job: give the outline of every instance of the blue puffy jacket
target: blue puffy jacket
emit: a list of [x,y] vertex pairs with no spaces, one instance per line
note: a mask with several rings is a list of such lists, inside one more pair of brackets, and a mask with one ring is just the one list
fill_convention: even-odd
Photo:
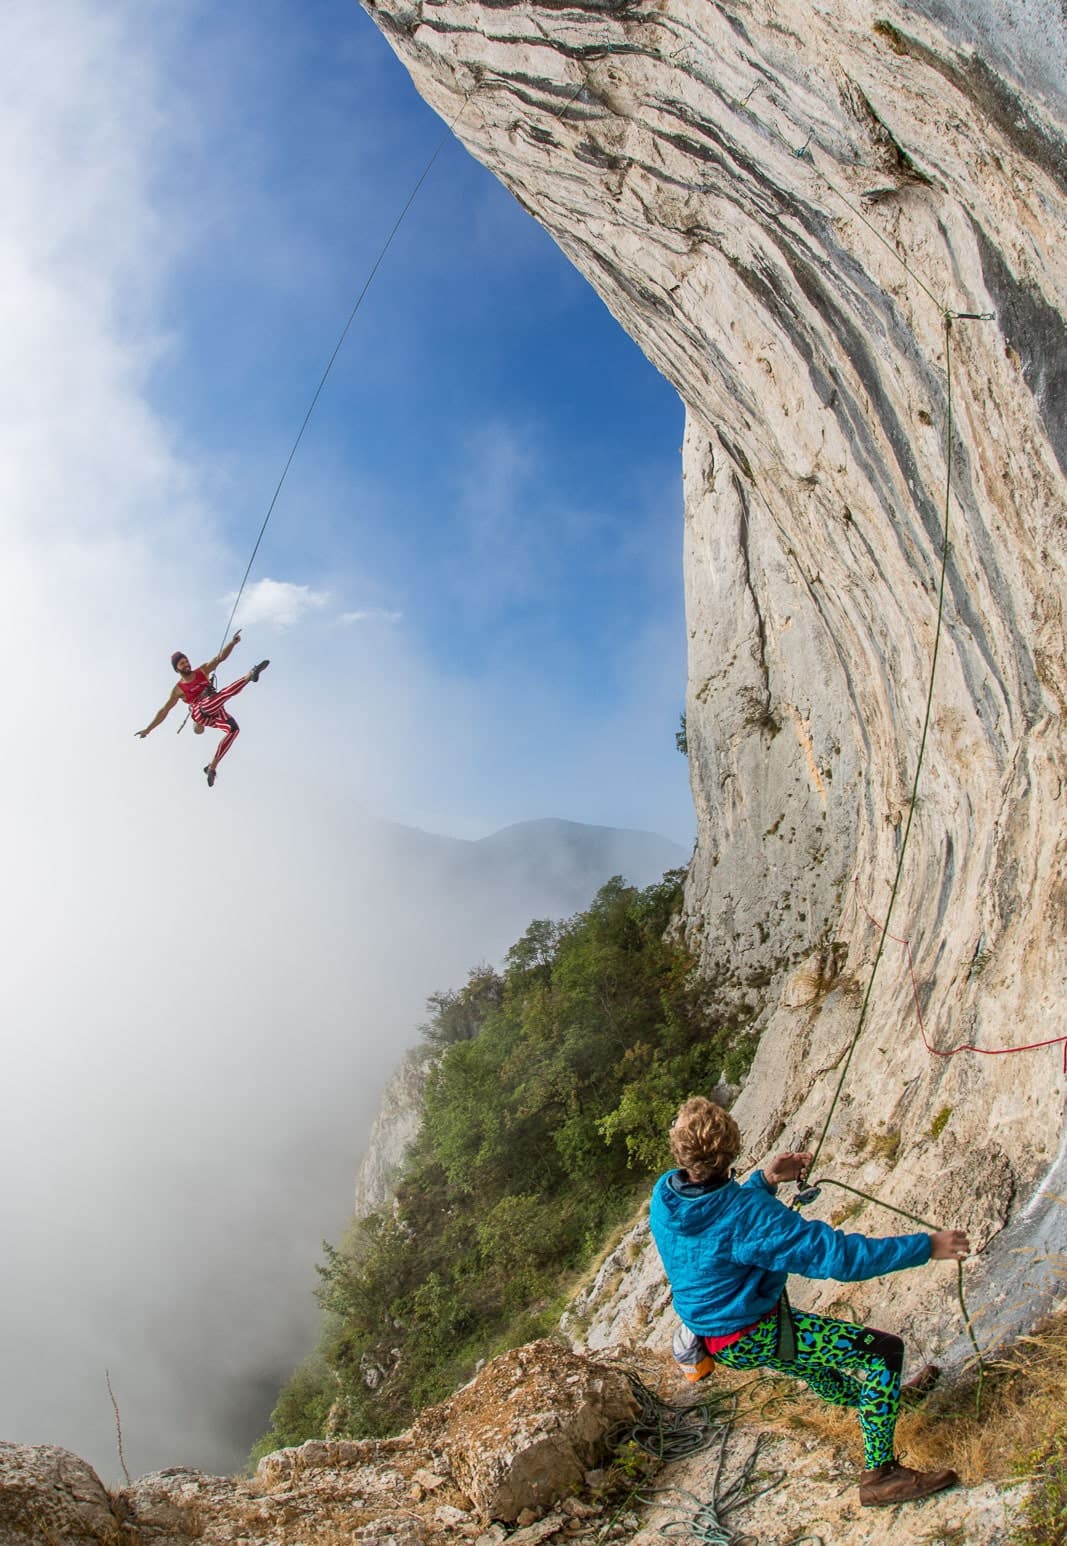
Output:
[[928,1233],[879,1238],[840,1232],[819,1221],[806,1219],[777,1199],[762,1172],[754,1172],[742,1186],[731,1180],[705,1192],[691,1186],[676,1190],[682,1172],[671,1170],[655,1181],[650,1210],[650,1226],[672,1290],[674,1308],[685,1325],[700,1336],[722,1336],[753,1324],[776,1305],[790,1272],[814,1278],[855,1281],[926,1263],[931,1253]]

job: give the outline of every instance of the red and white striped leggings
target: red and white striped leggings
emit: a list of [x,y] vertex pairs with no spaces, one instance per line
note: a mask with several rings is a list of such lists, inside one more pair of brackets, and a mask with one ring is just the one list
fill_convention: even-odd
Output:
[[221,707],[227,700],[240,692],[247,684],[247,678],[243,677],[221,689],[207,691],[189,707],[190,716],[196,723],[208,728],[225,730],[226,734],[219,743],[212,761],[216,765],[231,747],[239,732],[239,726],[235,719]]

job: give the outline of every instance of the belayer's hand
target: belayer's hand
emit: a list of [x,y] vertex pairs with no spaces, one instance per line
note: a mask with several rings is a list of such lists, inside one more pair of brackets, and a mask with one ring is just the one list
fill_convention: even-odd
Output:
[[770,1164],[764,1167],[763,1176],[772,1186],[784,1181],[795,1180],[805,1172],[812,1162],[813,1156],[810,1152],[793,1151],[776,1156]]
[[964,1260],[970,1253],[970,1243],[965,1232],[958,1230],[942,1230],[930,1234],[931,1250],[931,1260]]

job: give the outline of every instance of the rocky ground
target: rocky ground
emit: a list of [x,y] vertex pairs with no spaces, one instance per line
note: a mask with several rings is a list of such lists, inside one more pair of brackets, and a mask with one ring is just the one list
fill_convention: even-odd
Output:
[[608,1433],[634,1416],[635,1404],[628,1381],[619,1369],[576,1356],[560,1343],[545,1340],[497,1358],[450,1400],[423,1413],[410,1431],[388,1441],[317,1441],[265,1457],[253,1478],[210,1477],[184,1468],[153,1473],[110,1495],[90,1466],[57,1447],[0,1444],[0,1546],[183,1546],[192,1541],[219,1546],[337,1546],[342,1542],[373,1541],[377,1546],[476,1541],[491,1546],[507,1537],[525,1546],[558,1534],[570,1539],[591,1535],[601,1509],[580,1498]]
[[[753,1414],[716,1426],[648,1405],[653,1386],[677,1406],[712,1396],[720,1404],[711,1417],[728,1417],[732,1397],[712,1387],[695,1391],[680,1381],[663,1354],[593,1361],[547,1339],[497,1358],[450,1400],[425,1412],[405,1434],[382,1441],[316,1441],[265,1457],[253,1478],[212,1477],[182,1468],[155,1473],[111,1494],[88,1465],[56,1447],[0,1444],[0,1546],[338,1546],[359,1541],[381,1546],[532,1546],[542,1543],[627,1541],[652,1546],[666,1525],[683,1540],[694,1522],[724,1521],[743,1546],[798,1546],[802,1539],[830,1546],[907,1540],[947,1546],[1007,1546],[1022,1491],[986,1483],[911,1506],[874,1512],[859,1509],[851,1447],[795,1426],[795,1413]],[[700,1451],[660,1466],[644,1461],[629,1436],[636,1421],[656,1444],[665,1430],[671,1445],[699,1438]],[[643,1383],[635,1388],[629,1374],[637,1364]]]
[[[814,1439],[802,1444],[776,1434],[758,1450],[756,1488],[783,1474],[783,1483],[724,1516],[746,1546],[799,1546],[799,1541],[820,1542],[825,1546],[902,1546],[1007,1546],[1022,1497],[1018,1490],[1007,1491],[991,1483],[957,1489],[916,1504],[876,1510],[859,1508],[853,1463],[846,1455],[831,1453]],[[641,1510],[641,1525],[629,1538],[634,1546],[660,1546],[663,1527],[673,1520],[687,1522],[697,1517],[696,1509],[713,1495],[718,1451],[669,1467],[657,1481],[665,1493],[653,1507]],[[727,1448],[724,1481],[728,1488],[754,1452],[755,1436],[749,1429],[738,1432]],[[670,1531],[684,1541],[684,1529]]]

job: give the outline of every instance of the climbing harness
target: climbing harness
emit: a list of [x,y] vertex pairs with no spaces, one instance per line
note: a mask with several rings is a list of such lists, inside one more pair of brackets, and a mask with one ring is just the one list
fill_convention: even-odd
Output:
[[[705,1339],[680,1322],[672,1340],[672,1353],[676,1364],[685,1379],[691,1383],[699,1382],[710,1374],[714,1367],[715,1355],[710,1353]],[[793,1362],[796,1357],[796,1333],[786,1289],[784,1287],[777,1303],[766,1319],[773,1313],[776,1321],[775,1356],[785,1362]]]
[[776,1307],[776,1333],[775,1356],[785,1362],[793,1362],[797,1355],[796,1332],[787,1292],[784,1286]]

